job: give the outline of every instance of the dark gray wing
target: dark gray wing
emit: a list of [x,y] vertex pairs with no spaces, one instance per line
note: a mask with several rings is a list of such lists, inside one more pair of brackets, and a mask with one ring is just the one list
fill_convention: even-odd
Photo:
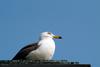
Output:
[[30,44],[22,48],[16,55],[12,60],[25,60],[27,55],[32,51],[37,49],[39,46],[40,45],[36,45],[39,43],[33,43],[31,44]]

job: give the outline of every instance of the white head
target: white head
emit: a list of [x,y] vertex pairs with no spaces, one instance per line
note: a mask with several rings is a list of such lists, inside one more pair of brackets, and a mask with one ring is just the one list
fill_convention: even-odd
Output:
[[61,36],[57,36],[53,34],[50,32],[42,32],[40,38],[41,39],[48,38],[52,38],[53,40],[53,38],[57,39],[61,39],[62,37]]

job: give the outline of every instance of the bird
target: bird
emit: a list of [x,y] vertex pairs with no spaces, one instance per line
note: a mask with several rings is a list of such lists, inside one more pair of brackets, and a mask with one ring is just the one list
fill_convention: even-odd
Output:
[[54,35],[53,33],[49,32],[42,32],[40,35],[39,40],[37,42],[29,44],[20,49],[18,53],[11,59],[14,60],[52,60],[53,56],[55,52],[55,43],[54,39],[62,39],[62,37],[58,35]]

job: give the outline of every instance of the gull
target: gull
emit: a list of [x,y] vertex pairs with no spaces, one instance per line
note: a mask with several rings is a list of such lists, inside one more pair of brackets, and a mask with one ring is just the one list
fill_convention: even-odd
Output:
[[25,46],[14,56],[12,60],[51,60],[53,57],[55,50],[55,44],[54,39],[62,39],[62,37],[60,36],[54,35],[53,33],[49,32],[43,32],[40,34],[40,38],[39,38],[38,42],[29,44]]

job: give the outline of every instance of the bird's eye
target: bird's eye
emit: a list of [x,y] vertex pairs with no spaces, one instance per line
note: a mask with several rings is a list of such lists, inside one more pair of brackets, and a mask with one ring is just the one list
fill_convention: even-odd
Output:
[[51,33],[49,32],[47,33],[51,35]]

